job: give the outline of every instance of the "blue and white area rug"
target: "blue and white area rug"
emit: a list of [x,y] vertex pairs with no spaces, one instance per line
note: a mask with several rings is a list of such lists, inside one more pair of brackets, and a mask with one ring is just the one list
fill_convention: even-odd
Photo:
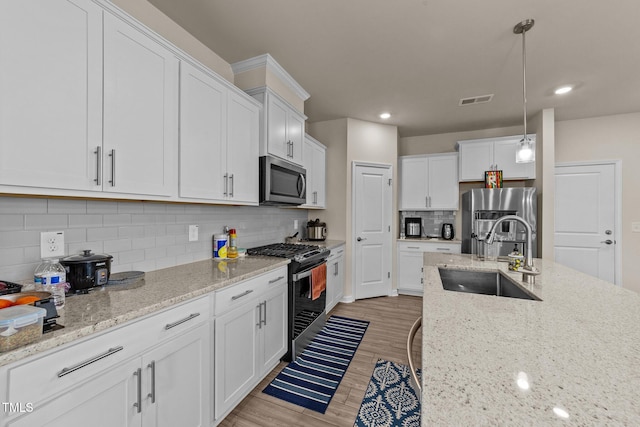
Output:
[[[393,426],[410,427],[420,427],[420,400],[410,383],[411,372],[408,366],[384,360],[379,359],[375,367],[355,422],[353,427],[389,427]],[[420,378],[420,369],[417,374]]]
[[273,381],[265,388],[263,392],[289,402],[324,414],[354,355],[370,322],[331,315],[324,327],[297,358],[281,371]]

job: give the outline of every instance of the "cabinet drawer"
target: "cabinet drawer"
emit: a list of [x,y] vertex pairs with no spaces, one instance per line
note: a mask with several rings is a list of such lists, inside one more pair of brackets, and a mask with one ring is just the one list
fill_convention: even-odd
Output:
[[459,242],[454,243],[436,242],[398,242],[398,251],[411,252],[436,252],[457,254],[461,254],[461,243]]
[[[8,400],[12,402],[31,402],[36,404],[49,397],[75,386],[103,371],[120,365],[128,359],[137,355],[161,341],[196,325],[210,318],[210,306],[208,297],[204,297],[140,320],[136,320],[113,330],[109,330],[97,336],[90,336],[85,339],[45,353],[35,360],[7,368],[8,390]],[[193,313],[201,313],[187,320]]]
[[230,286],[215,292],[215,306],[214,311],[217,316],[222,314],[238,306],[242,305],[246,301],[254,298],[264,292],[283,283],[287,283],[287,267],[282,267],[270,272]]

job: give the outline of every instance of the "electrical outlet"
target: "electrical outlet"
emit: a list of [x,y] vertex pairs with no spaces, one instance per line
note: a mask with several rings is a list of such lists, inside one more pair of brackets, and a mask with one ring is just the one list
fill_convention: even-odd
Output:
[[297,218],[295,221],[294,219],[293,225],[293,229],[296,230],[298,229],[299,225]]
[[632,222],[632,232],[634,232],[635,233],[640,232],[640,222]]
[[58,231],[56,232],[41,232],[41,258],[60,258],[65,255],[64,242],[64,231]]
[[190,243],[192,241],[197,241],[198,239],[198,232],[199,226],[197,225],[189,225],[189,235],[188,235]]

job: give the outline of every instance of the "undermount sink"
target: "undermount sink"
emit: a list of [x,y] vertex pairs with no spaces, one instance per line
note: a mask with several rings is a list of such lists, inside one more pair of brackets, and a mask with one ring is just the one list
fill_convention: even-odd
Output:
[[504,274],[497,271],[480,271],[442,268],[438,268],[444,290],[460,292],[490,295],[531,300],[540,301],[540,299],[517,284]]

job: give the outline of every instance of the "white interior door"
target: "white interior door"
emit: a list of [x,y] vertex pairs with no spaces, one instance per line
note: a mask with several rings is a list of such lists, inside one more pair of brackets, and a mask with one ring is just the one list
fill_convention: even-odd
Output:
[[555,261],[585,273],[613,283],[622,284],[616,274],[616,246],[618,242],[616,226],[616,208],[620,190],[616,185],[616,164],[560,165],[555,167]]
[[392,248],[391,229],[392,203],[391,167],[387,165],[363,165],[355,164],[353,179],[353,262],[355,293],[355,298],[358,299],[389,295],[391,291]]

